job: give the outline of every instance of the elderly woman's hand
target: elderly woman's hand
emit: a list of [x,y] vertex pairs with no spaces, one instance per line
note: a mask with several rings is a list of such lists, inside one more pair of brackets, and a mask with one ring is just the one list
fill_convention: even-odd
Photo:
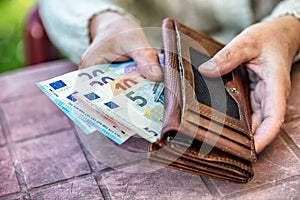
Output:
[[163,77],[157,53],[150,45],[142,29],[134,22],[127,17],[123,15],[112,12],[106,12],[95,16],[91,21],[90,26],[91,45],[84,54],[81,61],[79,68],[83,68],[98,64],[117,62],[122,62],[134,59],[141,74],[150,80],[161,81]]
[[209,61],[203,64],[199,68],[200,72],[208,76],[215,76],[221,73],[222,75],[228,73],[242,63],[247,68],[250,73],[251,89],[252,120],[254,135],[255,145],[257,153],[261,152],[266,146],[272,142],[279,132],[284,120],[286,105],[286,100],[290,91],[290,73],[291,67],[294,57],[300,46],[300,21],[294,16],[287,15],[279,18],[272,21],[259,23],[251,26],[246,29],[228,44]]

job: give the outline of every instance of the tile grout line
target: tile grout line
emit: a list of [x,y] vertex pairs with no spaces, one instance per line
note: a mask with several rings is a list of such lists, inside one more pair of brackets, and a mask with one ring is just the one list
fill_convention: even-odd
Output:
[[[24,194],[22,192],[18,192],[16,193],[8,194],[1,196],[0,195],[0,200],[15,199],[15,197],[19,195],[21,196]],[[26,196],[24,200],[28,200],[28,196],[27,198]]]
[[90,174],[100,171],[99,167],[95,160],[89,152],[81,141],[80,137],[78,135],[77,131],[75,127],[75,125],[72,121],[68,119],[69,123],[71,127],[71,129],[75,137],[82,152],[86,160],[91,171]]
[[293,140],[287,133],[283,128],[280,133],[280,135],[285,142],[295,155],[300,159],[300,150],[297,145]]
[[[89,178],[93,178],[95,180],[98,187],[102,187],[101,186],[97,178],[101,179],[101,171],[97,171],[90,173],[83,174],[78,176],[76,176],[62,180],[61,180],[54,182],[49,183],[31,188],[28,192],[33,193],[31,192],[36,192],[41,191],[46,188],[51,188],[73,182],[73,181],[82,180]],[[112,199],[109,194],[106,194],[101,191],[103,190],[100,190],[101,193],[105,200],[110,200]],[[104,189],[105,191],[105,188]]]
[[18,96],[12,97],[8,99],[5,99],[4,97],[4,99],[0,101],[1,104],[12,103],[18,101],[20,101],[20,99],[25,99],[29,98],[28,99],[33,97],[38,96],[44,93],[41,92],[43,91],[38,91],[33,93],[27,94],[26,94]]
[[21,139],[14,141],[15,144],[24,143],[30,141],[30,140],[39,139],[46,136],[50,136],[54,135],[59,134],[65,131],[69,131],[73,129],[71,128],[62,128],[62,129],[51,131],[48,133],[41,134],[36,136],[32,136],[27,138]]
[[26,183],[24,174],[23,173],[22,168],[19,161],[18,161],[15,145],[12,139],[11,135],[10,130],[6,121],[6,120],[1,104],[0,106],[0,123],[2,127],[4,138],[5,136],[8,151],[10,156],[11,161],[12,161],[15,172],[16,177],[18,182],[18,187],[19,185],[20,192],[25,193],[24,199],[30,199],[30,197],[28,193],[28,188]]
[[[258,187],[254,187],[247,190],[242,191],[224,196],[225,199],[234,199],[241,196],[241,195],[245,195],[250,194],[256,191],[262,191],[265,189],[266,189],[278,186],[287,182],[290,182],[299,179],[300,175],[295,175],[284,179],[275,181],[271,183],[267,183],[259,186]],[[300,158],[300,150],[292,139],[287,133],[284,129],[281,129],[279,135],[284,141],[287,145],[298,158]]]
[[221,196],[219,192],[218,191],[218,190],[210,179],[210,178],[202,176],[200,176],[201,179],[204,183],[210,193],[213,197],[217,199],[221,198]]
[[81,141],[80,137],[78,135],[77,131],[75,127],[76,125],[69,120],[70,123],[74,134],[81,149],[84,155],[89,167],[91,171],[90,175],[93,177],[97,184],[99,190],[105,200],[110,200],[112,199],[104,183],[101,182],[103,181],[99,181],[99,179],[102,180],[101,172],[104,171],[100,169],[98,164],[97,164],[95,159],[93,157],[89,152]]
[[93,177],[93,173],[88,173],[84,174],[77,176],[72,177],[61,180],[55,181],[56,182],[47,183],[43,185],[37,186],[30,189],[29,192],[33,192],[42,191],[44,189],[51,188],[57,186],[63,185],[67,183],[69,183],[73,181],[81,180],[86,179],[92,177]]
[[112,198],[110,194],[108,189],[105,184],[102,180],[102,177],[100,173],[100,177],[96,178],[95,179],[100,190],[100,191],[102,194],[105,200],[112,200]]
[[287,124],[294,121],[300,120],[300,116],[295,116],[297,117],[293,117],[289,120],[288,121],[284,121],[284,124]]
[[248,194],[253,194],[255,192],[263,191],[263,190],[271,188],[278,186],[279,186],[286,183],[295,181],[299,180],[300,176],[300,175],[296,175],[283,179],[274,181],[274,182],[267,183],[259,186],[250,188],[251,189],[246,190],[231,194],[229,194],[225,196],[223,196],[223,198],[228,199],[234,199],[239,197],[244,196]]

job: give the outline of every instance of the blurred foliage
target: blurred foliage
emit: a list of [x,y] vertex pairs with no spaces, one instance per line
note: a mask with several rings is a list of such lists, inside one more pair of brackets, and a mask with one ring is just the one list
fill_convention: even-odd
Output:
[[25,18],[29,10],[36,1],[37,0],[0,0],[0,60],[0,73],[20,68],[24,66],[24,54],[22,36],[23,36],[24,24]]

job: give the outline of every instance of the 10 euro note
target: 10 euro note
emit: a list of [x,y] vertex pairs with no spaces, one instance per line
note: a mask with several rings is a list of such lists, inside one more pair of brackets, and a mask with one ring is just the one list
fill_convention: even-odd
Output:
[[78,93],[74,94],[73,97],[94,112],[98,116],[129,135],[137,134],[143,138],[150,142],[156,142],[160,135],[162,127],[164,104],[164,84],[161,82],[155,82],[145,79],[138,71],[135,63],[132,62],[121,65],[112,72],[104,73],[102,77],[95,77],[89,80],[89,87],[82,85],[77,88]]

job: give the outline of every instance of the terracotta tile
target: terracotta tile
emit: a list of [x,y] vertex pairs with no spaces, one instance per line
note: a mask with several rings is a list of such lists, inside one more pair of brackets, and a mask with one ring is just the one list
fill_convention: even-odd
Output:
[[[164,168],[153,172],[145,173],[131,173],[119,171],[114,171],[103,174],[101,182],[103,183],[108,190],[112,198],[116,200],[121,199],[170,199],[174,200],[179,199],[191,200],[198,199],[214,199],[199,176],[193,175],[175,170],[168,169],[164,169]],[[125,171],[129,171],[126,168]]]
[[223,181],[219,181],[211,179],[222,196],[228,195],[247,190],[254,188],[257,188],[263,185],[270,183],[274,183],[277,181],[292,177],[300,174],[300,162],[298,158],[291,150],[286,144],[280,136],[264,151],[264,152],[260,154],[258,160],[254,165],[254,172],[255,174],[253,179],[250,183],[246,184],[240,184],[228,183]]
[[0,196],[1,196],[14,193],[20,191],[18,184],[17,177],[16,179],[15,169],[12,162],[10,158],[10,155],[7,149],[8,148],[0,148],[0,192]]
[[113,168],[117,166],[126,164],[141,160],[147,158],[147,152],[149,143],[143,139],[136,137],[131,138],[123,144],[119,145],[115,143],[99,132],[89,135],[85,135],[79,128],[77,130],[79,137],[83,144],[90,153],[98,162],[101,169],[108,167],[112,167]]
[[299,118],[300,116],[300,111],[299,107],[300,103],[299,93],[300,87],[300,71],[299,66],[300,68],[299,64],[296,68],[295,66],[291,74],[291,79],[292,84],[291,91],[290,95],[288,99],[286,113],[286,121],[289,122],[296,118]]
[[22,194],[16,194],[14,195],[15,194],[3,197],[0,197],[0,200],[26,200],[26,198],[24,198]]
[[18,141],[46,134],[55,131],[57,131],[71,127],[69,121],[63,112],[58,109],[51,101],[48,97],[43,94],[38,95],[34,95],[34,96],[3,104],[3,108],[6,119],[10,129],[12,138],[14,141]]
[[263,200],[270,199],[274,200],[291,199],[299,199],[300,195],[300,189],[299,191],[300,185],[300,180],[296,180],[289,182],[285,182],[285,183],[262,190],[255,191],[243,196],[241,196],[238,198],[245,200],[254,200],[252,199],[259,200]]
[[4,135],[3,130],[1,126],[1,123],[0,125],[0,145],[4,145],[6,142]]
[[74,135],[73,131],[66,131],[58,134],[47,136],[32,140],[17,144],[16,147],[17,155],[25,177],[25,180],[29,188],[31,188],[77,176],[89,173],[90,171],[88,164]]
[[6,100],[6,101],[11,99],[20,98],[26,96],[32,96],[30,95],[41,93],[40,89],[36,86],[36,82],[45,80],[77,69],[75,66],[69,62],[63,61],[54,61],[50,62],[35,66],[35,67],[28,68],[18,71],[12,72],[8,74],[2,74],[0,77],[0,102]]
[[294,120],[286,124],[285,125],[284,129],[286,133],[290,136],[300,150],[300,133],[299,135],[300,129],[300,117],[298,120]]
[[43,199],[52,200],[62,199],[66,200],[70,199],[77,199],[96,200],[100,200],[104,199],[94,178],[85,178],[87,179],[77,180],[63,184],[59,184],[59,185],[53,187],[49,187],[40,191],[38,191],[31,193],[32,200],[33,199]]

